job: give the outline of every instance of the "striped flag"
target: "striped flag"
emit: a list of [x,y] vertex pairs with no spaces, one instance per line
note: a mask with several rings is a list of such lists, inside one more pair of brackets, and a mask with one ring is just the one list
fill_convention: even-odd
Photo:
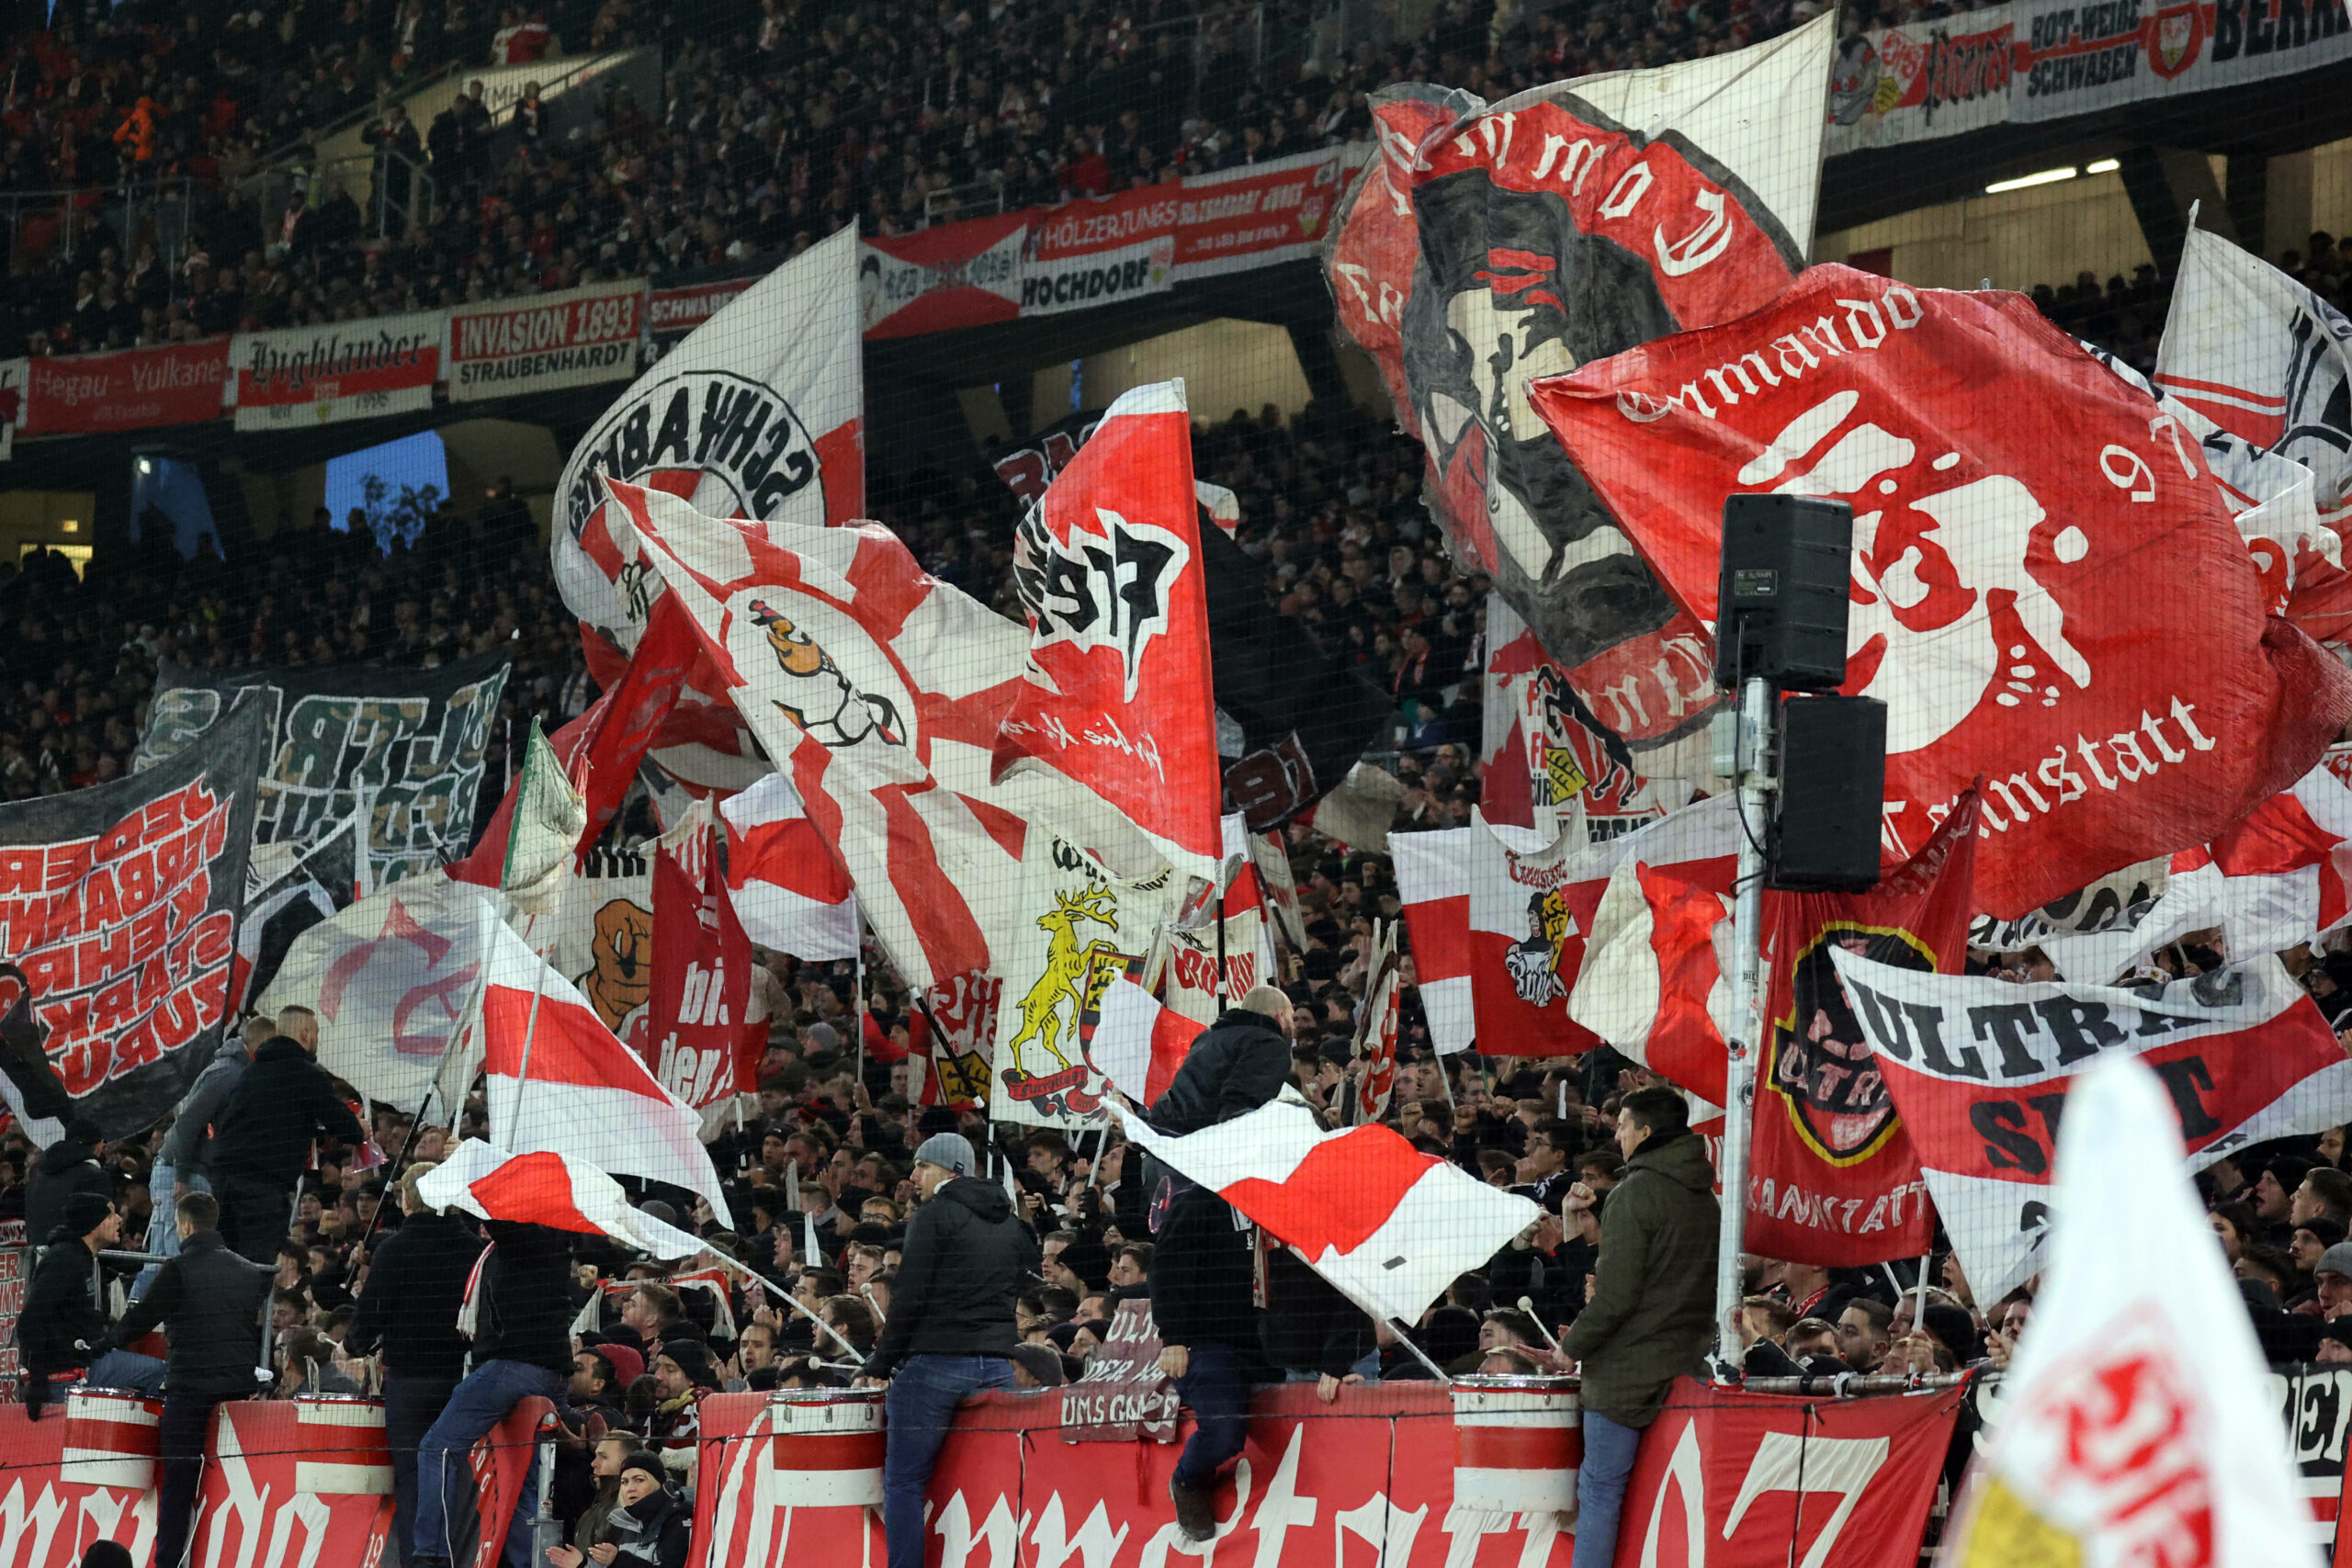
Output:
[[704,1248],[700,1239],[632,1208],[620,1186],[595,1166],[548,1150],[515,1155],[478,1139],[466,1139],[417,1185],[420,1199],[432,1208],[459,1209],[485,1219],[535,1224],[579,1234],[604,1235],[629,1247],[668,1261],[689,1257]]
[[1088,1057],[1114,1088],[1139,1105],[1150,1105],[1168,1089],[1195,1039],[1208,1027],[1163,1005],[1141,986],[1123,974],[1104,989],[1086,1047]]
[[860,943],[857,907],[848,874],[808,818],[788,777],[773,773],[719,806],[729,839],[726,882],[739,919],[751,941],[810,962],[856,958]]

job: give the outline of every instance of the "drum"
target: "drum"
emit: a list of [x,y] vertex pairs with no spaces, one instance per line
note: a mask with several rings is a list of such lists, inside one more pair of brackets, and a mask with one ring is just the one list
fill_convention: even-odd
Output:
[[302,1395],[293,1400],[300,1444],[296,1466],[296,1490],[300,1493],[322,1496],[390,1495],[393,1488],[384,1409],[379,1401],[345,1395]]
[[881,1507],[885,1444],[884,1390],[798,1389],[776,1391],[771,1397],[768,1412],[771,1430],[771,1497],[774,1505],[789,1507]]
[[1455,1455],[1453,1506],[1459,1509],[1505,1513],[1573,1513],[1576,1508],[1576,1477],[1583,1455],[1577,1378],[1556,1376],[1466,1376],[1451,1384]]
[[159,1450],[161,1402],[133,1392],[81,1385],[67,1391],[61,1478],[65,1483],[111,1487],[142,1492],[153,1489]]

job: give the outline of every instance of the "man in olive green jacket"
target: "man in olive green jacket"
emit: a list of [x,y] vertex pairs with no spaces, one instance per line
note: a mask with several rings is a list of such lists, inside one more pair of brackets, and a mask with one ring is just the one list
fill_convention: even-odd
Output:
[[1608,1568],[1613,1560],[1620,1507],[1643,1428],[1655,1419],[1676,1376],[1701,1372],[1713,1337],[1712,1307],[1720,1214],[1705,1145],[1689,1130],[1687,1103],[1670,1089],[1649,1089],[1630,1093],[1621,1104],[1616,1136],[1628,1163],[1603,1206],[1595,1294],[1569,1329],[1562,1348],[1581,1365],[1584,1447],[1573,1568]]

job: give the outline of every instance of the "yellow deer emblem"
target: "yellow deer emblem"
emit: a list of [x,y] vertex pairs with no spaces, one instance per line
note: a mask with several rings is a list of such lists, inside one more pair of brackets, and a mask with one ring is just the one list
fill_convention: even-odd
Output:
[[1091,887],[1077,895],[1057,894],[1057,908],[1035,921],[1049,936],[1045,969],[1020,1003],[1021,1027],[1010,1045],[1014,1066],[1024,1072],[1023,1048],[1033,1040],[1064,1070],[1071,1064],[1057,1043],[1065,1028],[1063,1010],[1068,1008],[1067,1025],[1074,1039],[1087,976],[1096,955],[1116,952],[1113,943],[1098,939],[1081,945],[1076,934],[1080,922],[1091,921],[1118,931],[1113,891],[1106,887]]

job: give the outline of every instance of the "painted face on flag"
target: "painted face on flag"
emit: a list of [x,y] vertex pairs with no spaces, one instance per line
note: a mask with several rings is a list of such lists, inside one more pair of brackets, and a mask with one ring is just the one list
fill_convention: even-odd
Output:
[[1895,1113],[1864,1031],[1849,1007],[1830,961],[1833,947],[1903,968],[1930,972],[1933,961],[1906,933],[1832,923],[1818,930],[1792,972],[1792,1010],[1773,1022],[1767,1081],[1802,1137],[1820,1156],[1836,1164],[1858,1160],[1872,1153],[1894,1125]]

